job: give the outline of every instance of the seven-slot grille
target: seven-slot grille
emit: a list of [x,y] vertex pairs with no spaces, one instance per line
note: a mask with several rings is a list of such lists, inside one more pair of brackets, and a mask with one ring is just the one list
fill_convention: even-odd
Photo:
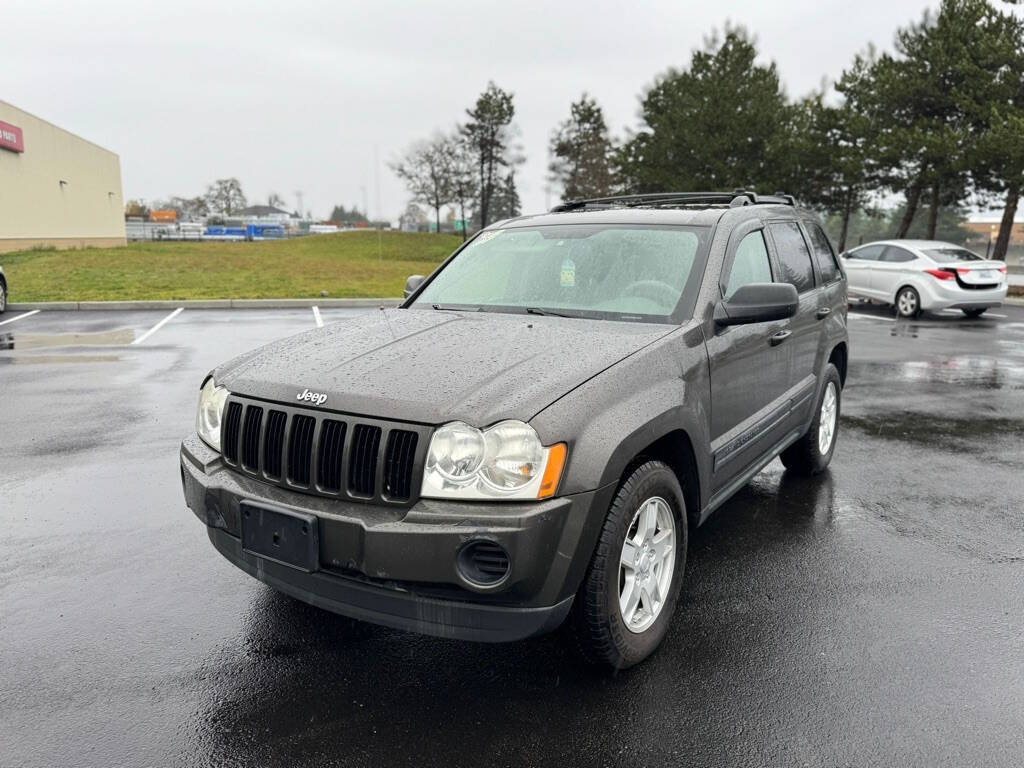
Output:
[[236,470],[285,487],[319,495],[367,501],[406,503],[414,500],[420,478],[421,450],[425,448],[427,428],[414,425],[397,425],[377,420],[323,413],[238,398],[232,394],[227,404],[222,430],[222,444],[225,461]]

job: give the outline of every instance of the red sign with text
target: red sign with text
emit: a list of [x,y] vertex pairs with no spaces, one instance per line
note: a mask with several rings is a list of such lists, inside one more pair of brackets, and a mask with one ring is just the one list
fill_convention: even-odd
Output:
[[24,151],[24,146],[22,130],[19,128],[2,121],[0,121],[0,149],[4,149],[20,153]]

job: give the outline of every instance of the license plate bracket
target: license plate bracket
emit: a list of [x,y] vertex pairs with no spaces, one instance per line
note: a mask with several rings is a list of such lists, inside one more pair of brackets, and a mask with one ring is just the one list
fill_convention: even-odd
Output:
[[318,522],[316,516],[273,507],[259,502],[240,502],[240,520],[242,547],[245,552],[307,572],[315,572],[319,566]]

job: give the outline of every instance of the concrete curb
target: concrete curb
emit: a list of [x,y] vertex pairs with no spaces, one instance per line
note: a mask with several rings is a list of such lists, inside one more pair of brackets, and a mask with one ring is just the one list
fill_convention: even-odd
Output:
[[323,298],[319,299],[242,299],[196,300],[93,301],[73,302],[69,301],[8,303],[8,311],[49,310],[172,310],[181,307],[188,309],[261,309],[306,308],[316,306],[322,308],[347,308],[392,307],[398,306],[403,300],[396,298]]

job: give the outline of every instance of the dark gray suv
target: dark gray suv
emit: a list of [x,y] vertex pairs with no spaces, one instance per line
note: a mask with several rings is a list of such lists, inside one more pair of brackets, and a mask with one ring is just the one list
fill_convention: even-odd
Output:
[[180,461],[185,497],[219,551],[238,567],[284,593],[350,617],[439,636],[488,641],[511,641],[551,630],[570,618],[587,654],[619,669],[637,663],[658,647],[673,613],[683,580],[688,534],[777,455],[791,472],[819,473],[833,456],[848,355],[846,280],[818,218],[794,206],[792,198],[737,192],[642,195],[572,202],[545,214],[500,222],[480,232],[427,278],[410,277],[405,304],[273,343],[216,368],[202,384],[196,432],[182,443]]

